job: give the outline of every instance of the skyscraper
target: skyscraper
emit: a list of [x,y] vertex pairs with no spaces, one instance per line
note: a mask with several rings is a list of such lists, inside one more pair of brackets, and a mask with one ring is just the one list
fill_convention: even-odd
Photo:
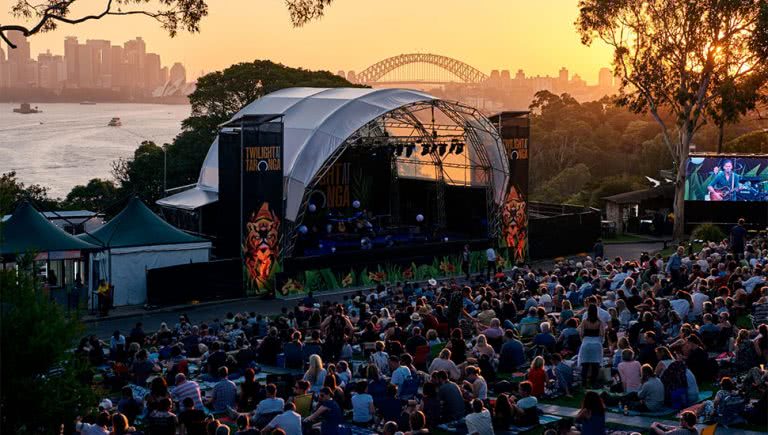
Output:
[[148,53],[145,55],[144,68],[145,77],[144,82],[145,86],[149,91],[153,90],[162,84],[160,79],[161,59],[159,55],[154,53]]
[[83,44],[77,45],[77,59],[76,68],[78,76],[78,87],[83,88],[93,88],[95,83],[94,78],[93,55],[90,47]]
[[10,31],[5,34],[14,46],[18,47],[14,49],[9,49],[8,56],[9,83],[10,87],[27,87],[34,84],[35,75],[34,72],[29,71],[31,62],[32,62],[30,45],[23,33],[16,31]]
[[613,74],[611,69],[603,67],[599,70],[598,83],[599,88],[602,90],[608,91],[613,89]]
[[64,58],[66,65],[66,81],[69,86],[77,86],[79,82],[78,72],[77,68],[78,64],[78,42],[77,37],[71,36],[65,37],[64,48]]
[[42,88],[51,89],[58,89],[66,76],[66,65],[62,56],[58,55],[53,55],[48,51],[38,55],[37,68],[38,66],[38,86]]
[[107,40],[89,40],[85,41],[91,52],[93,81],[94,87],[105,88],[110,88],[112,81],[111,75],[112,71],[112,63],[111,59],[112,55],[111,46],[111,42]]

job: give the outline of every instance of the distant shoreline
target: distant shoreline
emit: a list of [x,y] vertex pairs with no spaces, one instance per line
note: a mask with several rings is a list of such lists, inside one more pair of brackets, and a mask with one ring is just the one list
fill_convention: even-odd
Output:
[[5,103],[78,103],[82,102],[107,103],[165,104],[189,105],[189,100],[187,96],[179,96],[153,97],[147,92],[143,90],[126,90],[122,91],[106,89],[86,89],[66,88],[59,90],[36,88],[19,89],[15,88],[3,88],[0,92],[0,102]]
[[96,103],[134,104],[147,104],[170,105],[190,105],[189,101],[187,97],[170,97],[156,98],[134,99],[89,99],[85,98],[81,99],[69,98],[46,98],[38,96],[31,96],[28,98],[9,98],[5,96],[0,96],[0,103],[18,104],[25,103],[29,103],[32,105],[44,103],[57,103],[78,104],[82,102]]

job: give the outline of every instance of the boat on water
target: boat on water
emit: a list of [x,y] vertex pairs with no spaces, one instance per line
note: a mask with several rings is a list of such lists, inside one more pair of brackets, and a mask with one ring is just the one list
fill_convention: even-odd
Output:
[[36,105],[33,109],[29,103],[22,103],[19,108],[14,108],[13,111],[14,113],[27,114],[33,114],[40,113],[42,112]]
[[92,101],[83,101],[78,104],[82,105],[95,105],[96,103]]
[[122,125],[121,121],[119,117],[114,117],[109,121],[108,126],[116,127]]

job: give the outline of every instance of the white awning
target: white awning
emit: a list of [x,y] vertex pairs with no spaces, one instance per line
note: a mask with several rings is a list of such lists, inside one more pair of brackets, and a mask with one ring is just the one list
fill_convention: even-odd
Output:
[[214,202],[218,201],[218,192],[213,190],[206,190],[198,186],[159,200],[158,199],[157,204],[166,207],[188,210],[193,210]]

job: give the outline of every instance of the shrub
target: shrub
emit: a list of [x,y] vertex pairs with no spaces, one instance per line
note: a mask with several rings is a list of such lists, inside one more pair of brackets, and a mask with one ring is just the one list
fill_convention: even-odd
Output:
[[726,238],[725,234],[717,225],[711,224],[702,224],[695,228],[692,234],[693,239],[700,240],[707,242],[717,242],[721,241]]

